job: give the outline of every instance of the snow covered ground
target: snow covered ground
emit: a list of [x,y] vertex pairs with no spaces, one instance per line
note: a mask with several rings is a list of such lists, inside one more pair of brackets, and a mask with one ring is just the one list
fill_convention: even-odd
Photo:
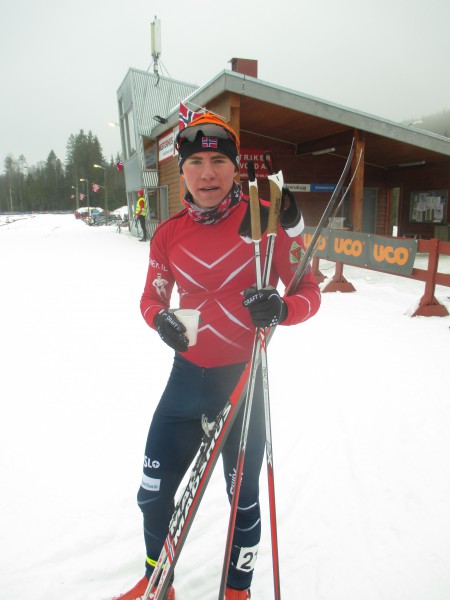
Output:
[[[172,353],[145,324],[138,309],[148,261],[148,246],[112,227],[92,228],[70,215],[43,215],[24,218],[8,224],[0,220],[1,415],[0,424],[0,598],[11,600],[105,600],[127,589],[142,575],[144,555],[140,513],[135,503],[147,427],[171,367]],[[450,600],[450,318],[409,317],[423,293],[424,283],[347,267],[345,273],[358,290],[350,294],[324,294],[320,313],[303,326],[278,329],[269,348],[270,377],[283,599],[292,600]],[[176,569],[177,600],[216,600],[228,519],[221,469],[216,469]],[[260,488],[264,507],[264,533],[252,588],[254,600],[273,599],[265,471]],[[450,288],[439,287],[436,295],[450,310]]]

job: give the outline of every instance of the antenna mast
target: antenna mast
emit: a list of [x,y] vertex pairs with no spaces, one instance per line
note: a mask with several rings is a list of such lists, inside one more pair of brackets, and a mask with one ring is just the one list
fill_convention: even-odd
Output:
[[154,20],[151,24],[151,52],[153,60],[153,68],[155,75],[159,75],[159,66],[158,62],[161,54],[161,21],[155,16]]

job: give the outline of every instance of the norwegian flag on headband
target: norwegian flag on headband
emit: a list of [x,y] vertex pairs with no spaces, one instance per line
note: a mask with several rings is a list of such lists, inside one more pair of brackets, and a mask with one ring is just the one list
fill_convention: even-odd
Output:
[[117,169],[119,172],[123,170],[124,166],[122,161],[120,159],[116,164]]
[[205,113],[202,109],[201,111],[195,112],[187,108],[186,104],[180,103],[179,116],[179,131],[181,131],[188,125],[196,118]]
[[99,185],[94,183],[93,185],[92,183],[92,191],[94,192],[98,192],[100,188],[100,186]]
[[218,146],[218,138],[212,137],[202,137],[202,148],[217,148]]

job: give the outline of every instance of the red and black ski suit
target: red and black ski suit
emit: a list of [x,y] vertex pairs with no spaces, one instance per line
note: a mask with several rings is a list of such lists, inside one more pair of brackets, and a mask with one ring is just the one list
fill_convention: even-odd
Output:
[[[255,284],[254,247],[240,237],[238,230],[248,206],[248,199],[244,196],[225,219],[213,224],[206,224],[193,220],[186,208],[161,224],[151,240],[149,268],[141,303],[141,312],[148,325],[154,329],[154,317],[163,308],[169,308],[173,287],[177,286],[181,308],[194,308],[201,311],[201,323],[196,344],[182,354],[176,353],[169,381],[153,417],[147,440],[142,482],[138,495],[138,503],[144,515],[144,531],[147,554],[147,574],[151,573],[165,539],[177,489],[199,447],[203,433],[202,416],[211,422],[223,407],[251,356],[255,330],[248,311],[242,304],[244,290]],[[227,584],[236,590],[250,587],[260,536],[259,477],[265,446],[264,417],[262,390],[260,385],[255,390],[254,400]],[[309,269],[293,294],[285,298],[289,314],[281,325],[293,325],[305,321],[316,313],[320,305],[320,292],[313,274]],[[270,284],[276,288],[280,279],[287,286],[302,254],[303,244],[301,237],[290,237],[279,227],[274,250]],[[242,421],[238,416],[223,448],[222,454],[227,491],[231,498]],[[263,234],[261,242],[261,256],[265,256],[267,237]]]

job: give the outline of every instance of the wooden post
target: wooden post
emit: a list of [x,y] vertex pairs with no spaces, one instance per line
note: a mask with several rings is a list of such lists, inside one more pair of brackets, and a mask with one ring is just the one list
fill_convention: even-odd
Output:
[[352,292],[356,291],[355,287],[344,277],[343,272],[343,262],[336,262],[335,274],[327,285],[322,289],[322,293],[333,292],[344,292],[342,293]]
[[386,212],[384,226],[384,235],[388,235],[388,236],[392,235],[392,229],[390,226],[392,214],[392,201],[393,191],[392,187],[388,187],[386,191]]
[[425,283],[425,290],[418,307],[412,316],[446,316],[449,314],[445,306],[439,303],[439,302],[435,297],[436,274],[438,269],[439,259],[439,248],[440,240],[435,238],[434,238],[426,242],[429,247],[428,265]]
[[317,283],[321,283],[321,282],[325,281],[326,277],[320,270],[320,258],[316,256],[313,256],[312,261],[312,269],[316,279]]
[[[359,130],[355,130],[354,134],[355,140],[355,151],[352,163],[352,176],[356,169],[357,169],[350,191],[351,203],[351,218],[354,231],[360,232],[362,228],[363,198],[364,190],[364,160],[365,138],[365,133]],[[359,158],[362,151],[361,161]]]

